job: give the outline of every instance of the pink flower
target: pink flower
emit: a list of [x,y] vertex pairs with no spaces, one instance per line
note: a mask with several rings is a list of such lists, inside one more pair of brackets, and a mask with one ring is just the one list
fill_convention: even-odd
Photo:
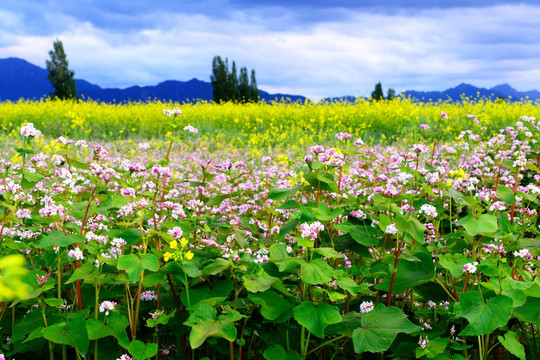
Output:
[[[41,286],[45,285],[45,284],[49,278],[51,274],[50,273],[42,276],[38,276],[40,275],[36,274],[36,278],[39,286]],[[1,357],[0,359],[1,360]]]
[[448,115],[443,111],[441,111],[441,113],[440,113],[442,118],[447,119],[448,119]]

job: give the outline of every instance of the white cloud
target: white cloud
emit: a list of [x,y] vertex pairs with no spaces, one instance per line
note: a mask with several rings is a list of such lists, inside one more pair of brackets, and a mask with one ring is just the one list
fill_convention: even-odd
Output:
[[[346,95],[369,95],[376,82],[381,81],[385,89],[391,87],[400,92],[408,89],[425,90],[441,90],[465,82],[489,87],[506,82],[521,90],[534,88],[540,82],[540,53],[535,36],[540,32],[540,7],[527,5],[506,5],[484,8],[428,9],[415,12],[373,13],[365,11],[351,11],[335,20],[303,23],[296,22],[297,15],[278,7],[272,10],[273,18],[266,17],[252,9],[248,11],[233,10],[229,17],[217,18],[201,14],[171,13],[158,10],[140,15],[140,28],[131,27],[124,31],[110,26],[103,28],[89,21],[82,22],[71,16],[55,14],[44,16],[47,22],[57,21],[63,24],[62,30],[46,35],[27,35],[1,28],[0,57],[20,57],[43,67],[55,38],[62,40],[71,65],[77,76],[104,87],[119,87],[154,84],[169,79],[188,80],[194,77],[209,82],[212,56],[219,55],[236,61],[237,66],[256,70],[258,85],[265,91],[307,95],[312,98]],[[22,16],[0,11],[0,19],[16,27]]]

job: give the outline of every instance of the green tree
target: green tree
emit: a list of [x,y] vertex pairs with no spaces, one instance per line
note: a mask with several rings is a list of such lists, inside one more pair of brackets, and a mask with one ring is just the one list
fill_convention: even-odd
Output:
[[255,70],[251,70],[251,83],[249,77],[247,67],[241,67],[239,76],[238,77],[235,62],[232,63],[232,71],[229,73],[228,63],[228,59],[222,60],[221,56],[214,56],[212,64],[212,70],[211,81],[213,88],[213,98],[214,102],[219,103],[229,101],[239,101],[244,103],[250,101],[258,102],[259,96],[259,92],[255,77]]
[[220,56],[214,56],[212,64],[212,70],[211,81],[213,89],[213,98],[214,102],[218,103],[228,100],[228,86],[229,82],[228,69],[227,58],[224,62]]
[[371,98],[374,100],[384,100],[384,95],[381,83],[379,81],[375,86],[375,88],[371,95]]
[[389,88],[387,94],[387,100],[391,100],[395,99],[395,90],[391,88]]
[[53,44],[53,50],[49,51],[51,59],[46,61],[46,65],[49,72],[48,78],[54,90],[49,96],[61,99],[71,99],[76,98],[77,94],[76,85],[74,77],[74,71],[68,69],[68,63],[62,42],[60,40],[56,40]]
[[259,100],[259,92],[255,76],[255,70],[252,70],[251,72],[251,76],[249,90],[249,96],[250,100],[254,102],[258,102]]
[[240,71],[239,88],[240,101],[245,102],[249,100],[250,99],[249,94],[250,89],[249,86],[248,70],[244,67],[243,66]]
[[229,100],[231,100],[236,101],[241,100],[241,96],[239,94],[239,81],[238,79],[236,65],[234,61],[232,63],[232,68],[231,73],[228,74],[228,94]]

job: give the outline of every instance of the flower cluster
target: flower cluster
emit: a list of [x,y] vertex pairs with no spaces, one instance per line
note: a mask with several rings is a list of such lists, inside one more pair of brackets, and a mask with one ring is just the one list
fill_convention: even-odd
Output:
[[108,301],[106,300],[101,303],[99,307],[99,311],[103,313],[104,312],[105,312],[105,316],[108,316],[110,311],[114,310],[117,304],[116,302],[112,301]]
[[363,313],[367,313],[373,310],[374,309],[374,305],[372,301],[363,301],[360,305],[360,312]]
[[179,245],[178,240],[174,240],[169,243],[169,249],[174,251],[172,252],[168,251],[164,253],[163,257],[165,261],[170,261],[168,260],[172,259],[176,261],[179,260],[183,261],[184,260],[191,260],[194,255],[188,248],[189,243],[186,238],[182,238]]
[[475,261],[472,263],[468,263],[464,265],[463,266],[462,268],[464,272],[467,272],[471,274],[475,273],[477,269],[478,263],[479,262]]
[[305,223],[304,223],[299,226],[299,228],[301,231],[301,237],[304,238],[310,238],[311,240],[315,240],[320,232],[324,230],[324,225],[323,225],[318,221],[316,221],[311,224]]
[[20,130],[20,134],[25,137],[30,138],[34,138],[43,137],[43,134],[38,130],[34,127],[33,123],[27,123],[21,127]]

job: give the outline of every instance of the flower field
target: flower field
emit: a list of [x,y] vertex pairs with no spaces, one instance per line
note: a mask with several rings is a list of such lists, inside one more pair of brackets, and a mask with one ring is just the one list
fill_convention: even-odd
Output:
[[540,263],[540,124],[537,107],[530,103],[465,102],[461,104],[420,105],[404,100],[391,103],[234,105],[187,104],[181,109],[160,102],[117,106],[85,102],[27,102],[0,104],[4,152],[0,182],[0,322],[1,356],[7,359],[237,359],[540,359],[540,284],[537,276]]

